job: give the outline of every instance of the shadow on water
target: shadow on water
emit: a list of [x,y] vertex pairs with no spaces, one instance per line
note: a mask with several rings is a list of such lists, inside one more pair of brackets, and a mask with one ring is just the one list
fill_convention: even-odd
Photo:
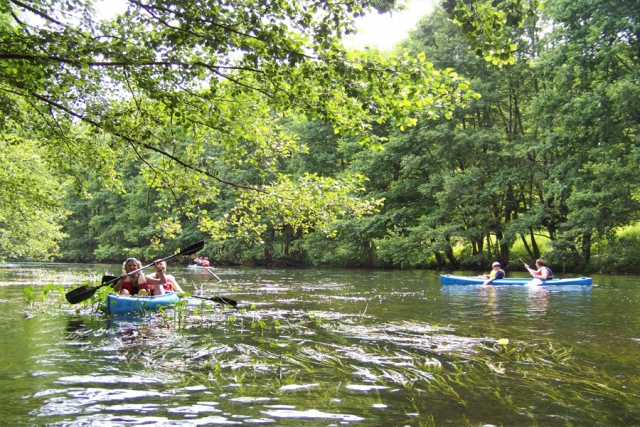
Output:
[[[428,272],[317,270],[215,269],[222,283],[190,271],[173,271],[184,289],[190,292],[205,290],[240,300],[239,311],[191,297],[164,311],[107,318],[88,307],[72,311],[62,305],[56,314],[38,315],[26,322],[10,315],[16,303],[0,305],[0,321],[22,325],[22,330],[0,332],[8,344],[10,353],[24,361],[18,369],[4,368],[0,381],[4,404],[15,425],[103,426],[135,424],[163,425],[264,424],[289,426],[346,425],[353,423],[360,426],[523,425],[567,426],[634,425],[640,414],[635,401],[640,390],[634,346],[640,345],[636,331],[622,323],[639,324],[636,312],[621,320],[615,307],[630,308],[639,300],[636,288],[620,283],[615,287],[503,287],[441,286],[435,274]],[[23,382],[19,392],[13,391],[10,380]]]

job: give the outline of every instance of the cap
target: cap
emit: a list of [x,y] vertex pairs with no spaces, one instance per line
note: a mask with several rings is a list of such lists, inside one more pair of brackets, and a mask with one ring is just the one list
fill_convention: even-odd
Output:
[[498,266],[499,267],[502,265],[498,262],[494,262],[492,265],[492,267]]

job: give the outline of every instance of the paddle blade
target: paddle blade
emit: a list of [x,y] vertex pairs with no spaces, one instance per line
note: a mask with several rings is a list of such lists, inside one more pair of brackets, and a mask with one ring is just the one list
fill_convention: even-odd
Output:
[[65,296],[67,300],[70,304],[76,304],[86,300],[92,297],[96,292],[100,288],[104,286],[112,284],[118,281],[119,277],[115,276],[105,275],[102,279],[100,286],[90,288],[85,286],[75,289],[67,293]]
[[237,301],[228,298],[222,297],[213,297],[212,300],[213,301],[223,304],[226,304],[230,305],[235,308],[237,305],[238,304]]
[[216,296],[211,297],[192,295],[192,297],[211,301],[216,302],[222,304],[227,304],[235,308],[238,304],[238,302],[232,299]]
[[67,300],[70,304],[76,304],[91,298],[97,291],[98,287],[86,288],[88,287],[81,287],[68,292],[65,296]]
[[196,253],[201,250],[204,246],[204,241],[201,241],[189,246],[181,251],[178,255],[190,255]]
[[118,279],[120,278],[116,276],[106,275],[104,275],[102,278],[101,284],[104,285],[111,283],[112,283]]

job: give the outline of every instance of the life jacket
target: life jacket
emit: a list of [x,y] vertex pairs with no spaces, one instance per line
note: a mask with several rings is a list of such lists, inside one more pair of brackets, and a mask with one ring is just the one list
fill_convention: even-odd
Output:
[[203,267],[208,267],[210,266],[210,262],[207,260],[203,260],[201,264],[199,265]]
[[546,268],[548,272],[548,276],[547,280],[553,279],[553,273],[551,269],[550,268],[545,266],[544,268]]
[[490,274],[489,275],[490,280],[496,276],[498,272],[501,272],[502,274],[502,278],[504,278],[505,274],[504,270],[501,269],[497,270],[491,270]]
[[130,295],[137,295],[140,290],[144,290],[149,291],[149,287],[146,281],[144,274],[139,273],[137,283],[132,285],[131,278],[129,275],[122,284],[121,290],[124,289],[128,290]]

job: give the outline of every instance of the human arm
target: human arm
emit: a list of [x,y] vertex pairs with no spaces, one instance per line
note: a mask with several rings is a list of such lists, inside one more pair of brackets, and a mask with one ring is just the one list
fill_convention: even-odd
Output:
[[483,283],[483,285],[487,285],[491,284],[494,280],[496,280],[504,278],[505,272],[501,269],[497,271],[493,277],[491,277]]
[[161,295],[165,294],[165,290],[164,286],[166,283],[166,274],[165,276],[166,268],[166,264],[159,260],[155,260],[153,266],[155,273],[155,277],[150,275],[145,277],[145,279],[152,289],[154,295]]
[[170,279],[173,287],[173,290],[178,293],[184,293],[183,289],[180,286],[174,276],[170,275],[167,275],[167,278]]
[[127,277],[127,273],[123,273],[118,280],[114,285],[114,290],[116,293],[120,293],[122,286],[124,282]]
[[534,278],[537,278],[538,272],[530,267],[528,264],[524,264],[525,266],[525,267]]

